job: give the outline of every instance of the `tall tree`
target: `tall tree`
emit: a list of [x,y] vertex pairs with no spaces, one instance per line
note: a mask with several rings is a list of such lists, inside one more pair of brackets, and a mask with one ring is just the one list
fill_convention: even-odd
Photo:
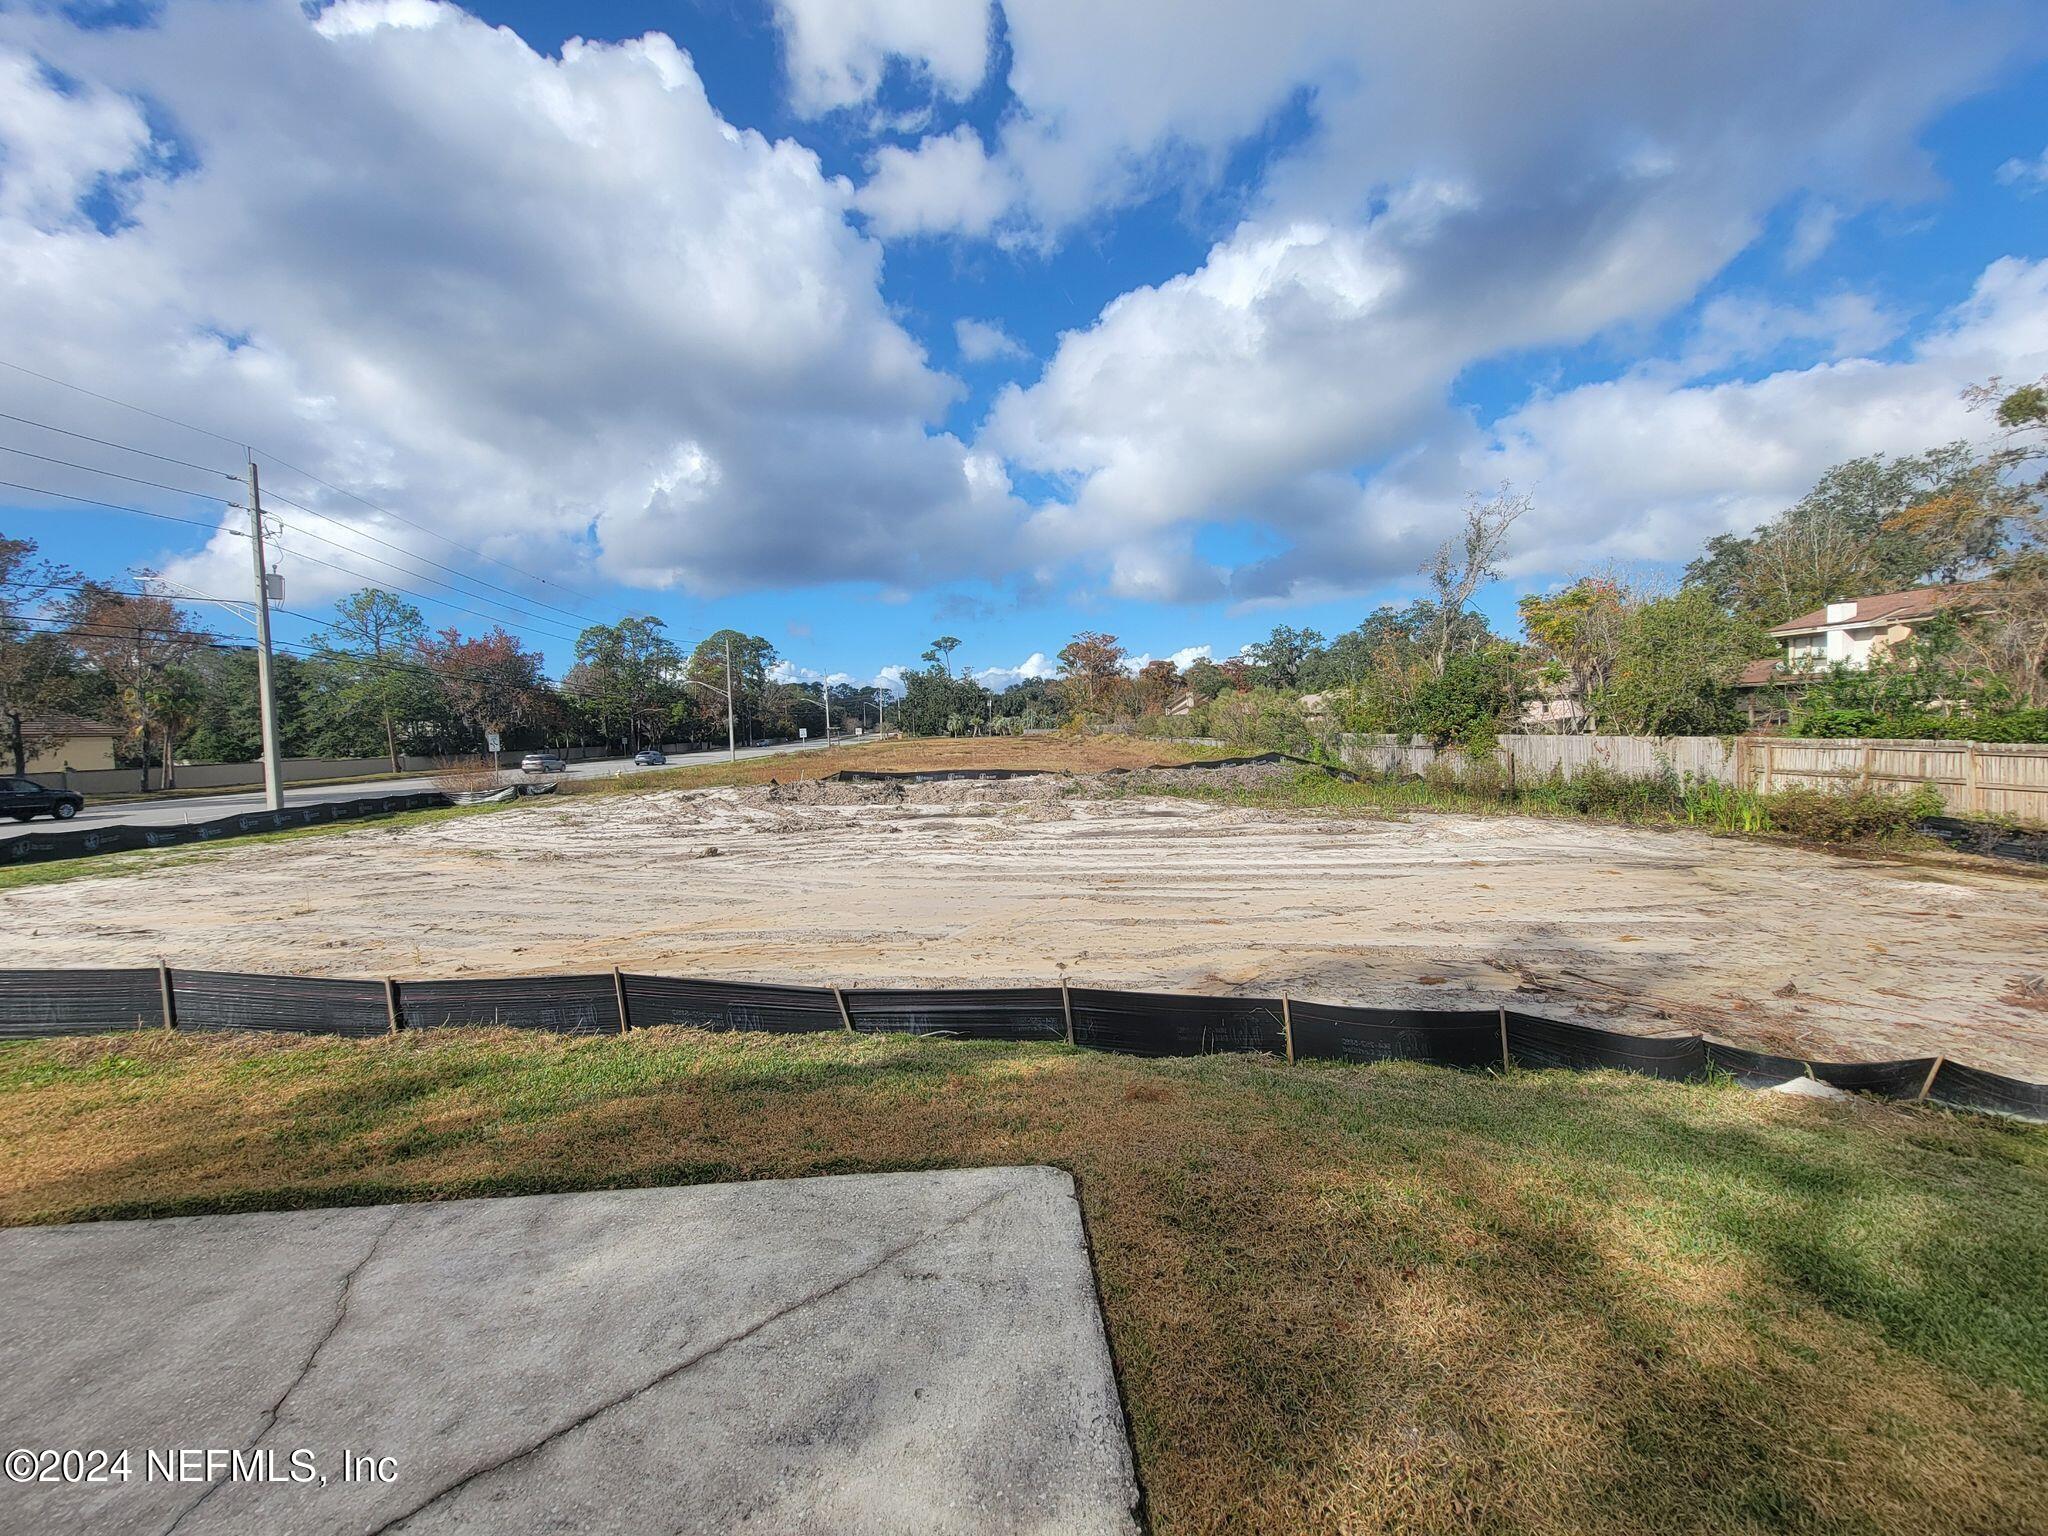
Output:
[[1871,455],[1831,466],[1798,502],[1744,536],[1722,534],[1708,540],[1704,553],[1686,567],[1685,584],[1705,590],[1715,601],[1768,627],[1831,602],[1972,576],[1995,560],[2009,533],[1995,507],[1996,469],[1962,442],[1899,458]]
[[962,642],[956,637],[949,635],[943,635],[933,641],[930,648],[923,653],[920,658],[928,663],[939,666],[948,679],[952,676],[950,669],[950,656]]
[[1615,666],[1628,616],[1642,601],[1615,575],[1583,576],[1557,593],[1524,595],[1517,606],[1532,653],[1554,690],[1580,707],[1584,730],[1598,732],[1600,703]]
[[[157,674],[190,658],[206,641],[188,626],[176,604],[162,597],[125,594],[103,584],[88,581],[67,600],[62,609],[66,630],[75,649],[112,685],[118,708],[137,738],[142,758],[141,787],[147,791],[151,737],[156,728],[148,705]],[[164,743],[163,759],[168,773],[171,743]]]
[[398,596],[378,588],[366,588],[335,602],[335,617],[328,630],[312,637],[318,655],[337,669],[338,682],[333,701],[342,712],[375,720],[381,727],[386,753],[394,774],[402,768],[397,726],[428,711],[433,679],[423,672],[422,646],[428,633],[421,611]]
[[487,747],[487,737],[523,725],[543,723],[550,715],[547,687],[538,655],[526,650],[518,638],[496,625],[479,637],[465,638],[452,626],[421,643],[421,658],[439,680],[457,717],[469,727],[478,748]]
[[1324,641],[1323,635],[1314,629],[1298,629],[1282,625],[1274,627],[1266,640],[1245,647],[1245,656],[1267,673],[1267,681],[1278,687],[1291,689],[1300,685],[1304,669],[1320,654]]
[[176,751],[178,744],[198,721],[206,702],[204,679],[187,661],[168,663],[151,673],[143,685],[149,716],[161,740],[161,788],[170,789],[176,786]]
[[690,697],[676,702],[678,720],[695,719],[699,739],[724,739],[726,727],[727,656],[729,651],[732,671],[733,710],[740,740],[751,740],[765,717],[771,674],[780,659],[774,646],[764,638],[726,627],[707,636],[692,650],[683,675],[698,686],[688,690]]
[[[74,703],[77,681],[64,642],[48,629],[32,622],[78,582],[77,574],[64,565],[39,557],[37,542],[0,535],[0,712],[4,712],[15,774],[25,773],[28,752],[62,744],[50,716]],[[31,719],[38,723],[38,738],[32,742],[28,735]]]
[[1061,676],[1076,708],[1085,712],[1102,712],[1109,708],[1126,680],[1124,666],[1127,650],[1114,635],[1090,631],[1078,634],[1058,654]]
[[1615,634],[1615,644],[1592,704],[1606,727],[1623,733],[1658,736],[1719,734],[1741,726],[1733,683],[1753,648],[1754,629],[1716,604],[1709,593],[1697,587],[1627,607]]
[[614,721],[624,725],[630,748],[644,739],[660,742],[663,725],[672,717],[684,664],[679,648],[666,636],[664,622],[651,616],[629,616],[612,625],[594,625],[583,630],[576,641],[576,664],[564,681],[565,688],[591,707],[608,726]]
[[1530,509],[1531,500],[1504,483],[1493,496],[1483,501],[1475,495],[1468,498],[1460,531],[1442,543],[1420,569],[1432,588],[1435,606],[1428,651],[1434,673],[1441,678],[1453,651],[1460,621],[1476,592],[1500,575],[1498,564],[1513,524]]

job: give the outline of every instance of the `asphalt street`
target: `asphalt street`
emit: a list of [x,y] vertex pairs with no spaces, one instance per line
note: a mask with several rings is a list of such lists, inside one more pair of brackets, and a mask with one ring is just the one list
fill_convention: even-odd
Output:
[[[204,821],[237,812],[264,808],[263,792],[238,790],[215,794],[148,801],[99,801],[89,796],[86,808],[64,825],[68,829],[97,825],[172,825]],[[355,799],[378,794],[432,789],[438,786],[430,774],[402,778],[369,780],[315,787],[286,786],[285,801],[288,806]],[[571,763],[562,778],[600,778],[654,771],[636,767],[629,758],[613,758]],[[824,741],[740,748],[737,755],[743,759],[824,748]],[[667,766],[702,765],[726,760],[727,752],[722,748],[713,751],[668,755]],[[31,825],[43,831],[57,824],[40,817]],[[832,744],[841,746],[868,738],[841,737]],[[0,819],[8,833],[26,829]],[[542,776],[524,776],[512,769],[513,778]]]

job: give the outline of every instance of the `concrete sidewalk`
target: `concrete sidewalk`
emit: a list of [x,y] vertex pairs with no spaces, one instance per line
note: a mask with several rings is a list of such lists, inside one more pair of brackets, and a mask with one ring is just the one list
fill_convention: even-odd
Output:
[[75,1462],[57,1483],[0,1483],[0,1530],[126,1532],[627,1531],[1134,1533],[1135,1484],[1071,1179],[1049,1168],[865,1176],[0,1231],[0,1447],[128,1454],[125,1475]]

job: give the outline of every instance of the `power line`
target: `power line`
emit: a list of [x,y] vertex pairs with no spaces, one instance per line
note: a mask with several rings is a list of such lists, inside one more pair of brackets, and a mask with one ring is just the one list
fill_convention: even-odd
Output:
[[218,474],[230,480],[239,480],[242,476],[210,466],[197,464],[129,444],[104,439],[10,413],[0,412],[0,418],[97,445],[147,457],[210,474]]
[[[499,600],[468,592],[461,588],[402,566],[381,557],[357,550],[280,518],[273,518],[278,524],[343,552],[357,555],[366,560],[424,581],[430,585],[441,586],[462,595],[491,603],[495,606],[506,609],[509,614],[537,626],[554,625],[559,628],[559,622]],[[154,488],[216,501],[230,508],[240,507],[241,503],[230,499],[146,479],[127,475],[98,466],[79,463],[12,447],[0,443],[0,452],[7,452],[40,460],[44,462],[90,473],[102,475]],[[480,585],[515,597],[519,595],[506,589],[473,577],[466,577],[462,572],[421,556],[412,556],[412,552],[373,535],[365,534],[349,525],[290,499],[273,493],[272,499],[281,501],[334,526],[368,539],[376,543],[419,559],[424,563]],[[95,438],[85,438],[89,441],[122,450],[126,445]],[[537,599],[540,605],[552,608],[580,621],[579,615]],[[357,572],[348,572],[364,579],[376,579]],[[7,419],[21,420],[22,418],[8,417]],[[170,462],[183,463],[184,461],[171,460]],[[224,476],[230,479],[238,479],[233,476]],[[129,450],[137,452],[145,452],[145,450]],[[302,558],[315,559],[311,555]],[[84,434],[69,434],[82,437]],[[478,615],[484,617],[494,617],[490,615]],[[573,638],[571,635],[560,638]],[[34,426],[41,423],[29,423]],[[424,599],[432,602],[436,599]],[[143,509],[129,509],[139,511]],[[505,622],[501,619],[496,622]]]
[[[461,589],[415,572],[403,572],[428,583],[506,608],[511,616],[510,622],[524,622],[557,639],[573,640],[577,637],[556,621],[522,611],[496,600],[465,592]],[[53,458],[0,444],[0,452],[10,452],[90,473],[96,473],[156,488],[218,501],[224,506],[235,507],[238,503],[222,498],[121,474],[101,468]],[[217,531],[223,526],[174,517],[137,508],[108,503],[35,487],[20,486],[15,482],[0,480],[0,484],[57,496],[95,506],[204,527]],[[394,570],[403,570],[390,562],[373,555],[363,554],[282,519],[275,519],[280,525],[327,545]],[[394,589],[410,596],[460,612],[501,624],[508,622],[507,616],[486,613],[393,585]],[[375,582],[381,580],[373,573],[366,573],[326,561],[300,551],[290,551],[293,558],[306,560],[363,580]],[[245,537],[236,530],[228,529],[232,533]]]
[[[442,598],[420,593],[393,583],[381,583],[391,591],[454,611],[487,620],[502,627],[507,621],[504,617],[468,608]],[[334,570],[361,580],[379,582],[379,578],[372,573],[365,573],[298,551],[290,551],[292,558],[302,560]],[[552,639],[573,641],[577,636],[566,632],[551,632],[543,629],[543,634]],[[540,627],[530,621],[528,627]]]
[[405,517],[355,492],[327,481],[268,452],[251,450],[286,470],[336,493],[350,498],[378,513],[441,540],[453,547],[539,583],[588,599],[590,595],[570,585],[553,581],[452,539],[432,528]]
[[38,371],[0,357],[0,366],[149,417],[229,444],[238,448],[242,446],[238,440],[175,418],[112,397]]
[[272,490],[264,492],[268,500],[282,503],[383,547],[394,550],[421,563],[446,572],[474,585],[486,587],[540,607],[548,608],[583,623],[583,616],[572,610],[488,582],[431,559],[405,547],[364,531]]
[[178,494],[214,501],[233,508],[239,504],[231,499],[124,474],[96,466],[82,464],[20,449],[0,443],[0,451],[40,460],[44,462],[113,478]]
[[[542,584],[586,597],[590,596],[567,584],[557,582],[487,554],[393,511],[355,492],[334,484],[273,454],[250,448],[249,452],[258,454],[290,472],[448,544],[452,547]],[[242,446],[236,439],[46,374],[0,357],[0,366],[75,392],[238,447]]]
[[[549,626],[556,630],[567,630],[561,621],[528,611],[508,602],[474,593],[418,571],[401,566],[388,558],[362,551],[270,514],[266,508],[265,515],[281,527],[354,557],[452,592],[459,596],[485,602],[504,609],[516,620],[537,628],[553,637]],[[301,558],[318,563],[328,564],[296,550],[288,550],[293,558]],[[382,579],[372,575],[350,571],[348,573],[366,580]],[[437,598],[424,598],[425,601],[440,603],[444,606],[455,606]],[[575,638],[574,633],[567,633],[558,638]],[[494,615],[479,615],[490,619]],[[334,569],[346,569],[335,565]]]
[[37,486],[0,479],[0,486],[58,498],[108,510],[200,527],[213,532],[225,532],[238,537],[247,537],[244,533],[225,525],[184,518],[126,505],[110,503]]

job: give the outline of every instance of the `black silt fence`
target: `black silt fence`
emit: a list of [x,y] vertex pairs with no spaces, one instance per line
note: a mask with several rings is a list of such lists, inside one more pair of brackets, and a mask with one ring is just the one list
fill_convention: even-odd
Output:
[[1324,1059],[1356,1062],[1417,1061],[1456,1067],[1498,1066],[1502,1060],[1500,1017],[1496,1009],[1442,1011],[1346,1007],[1295,1001],[1290,1003],[1293,1053],[1297,1059]]
[[1927,1057],[1910,1060],[1878,1063],[1812,1063],[1812,1073],[1818,1080],[1847,1091],[1866,1093],[1888,1098],[1916,1098],[1937,1067],[1937,1058]]
[[1144,1056],[1172,1056],[1241,1052],[1286,1053],[1282,1006],[1278,999],[1171,995],[1076,988],[1070,992],[1076,1046]]
[[617,988],[612,974],[409,982],[395,986],[401,1028],[414,1029],[485,1025],[580,1035],[621,1033]]
[[915,771],[843,770],[823,777],[819,782],[870,783],[913,783],[994,780],[1055,776],[1053,770],[1013,769],[969,769]]
[[861,989],[843,993],[853,1030],[863,1033],[943,1034],[967,1038],[1003,1040],[1065,1039],[1066,1029],[1062,994],[1059,988],[1022,988],[1018,989],[957,990]]
[[1754,1087],[1772,1086],[1807,1074],[1807,1063],[1802,1060],[1763,1053],[1707,1041],[1704,1046],[1709,1067],[1731,1076],[1744,1085]]
[[846,1027],[831,989],[628,975],[624,979],[630,1021],[634,1027],[683,1026],[717,1030],[756,1030],[787,1033],[815,1032]]
[[241,1031],[334,1035],[359,1038],[388,1033],[390,1026],[386,989],[382,982],[179,970],[170,972],[175,1027],[182,1030]]
[[1514,1064],[1523,1068],[1585,1070],[1615,1068],[1670,1079],[1703,1077],[1708,1066],[1704,1040],[1697,1036],[1645,1037],[1509,1011],[1505,1016],[1506,1050]]
[[1954,1108],[2005,1114],[2033,1120],[2048,1120],[2048,1085],[2029,1083],[1944,1061],[1928,1089],[1928,1100]]
[[169,1027],[204,1032],[249,1031],[365,1037],[392,1031],[482,1024],[587,1036],[669,1024],[723,1030],[937,1034],[999,1040],[1071,1040],[1079,1047],[1153,1057],[1236,1052],[1355,1062],[1410,1060],[1451,1066],[1626,1070],[1669,1079],[1696,1078],[1716,1069],[1756,1087],[1807,1075],[1849,1091],[2048,1121],[2048,1087],[1931,1057],[1883,1063],[1811,1063],[1686,1036],[1646,1037],[1512,1011],[1361,1008],[1255,998],[1190,996],[1061,987],[951,990],[810,988],[621,974],[398,982],[134,969],[0,970],[0,1041]]
[[0,868],[89,856],[204,843],[225,839],[450,805],[448,796],[436,791],[418,791],[239,813],[195,823],[176,825],[125,825],[25,833],[0,839]]
[[0,971],[0,1039],[103,1033],[165,1025],[159,970],[152,968]]

